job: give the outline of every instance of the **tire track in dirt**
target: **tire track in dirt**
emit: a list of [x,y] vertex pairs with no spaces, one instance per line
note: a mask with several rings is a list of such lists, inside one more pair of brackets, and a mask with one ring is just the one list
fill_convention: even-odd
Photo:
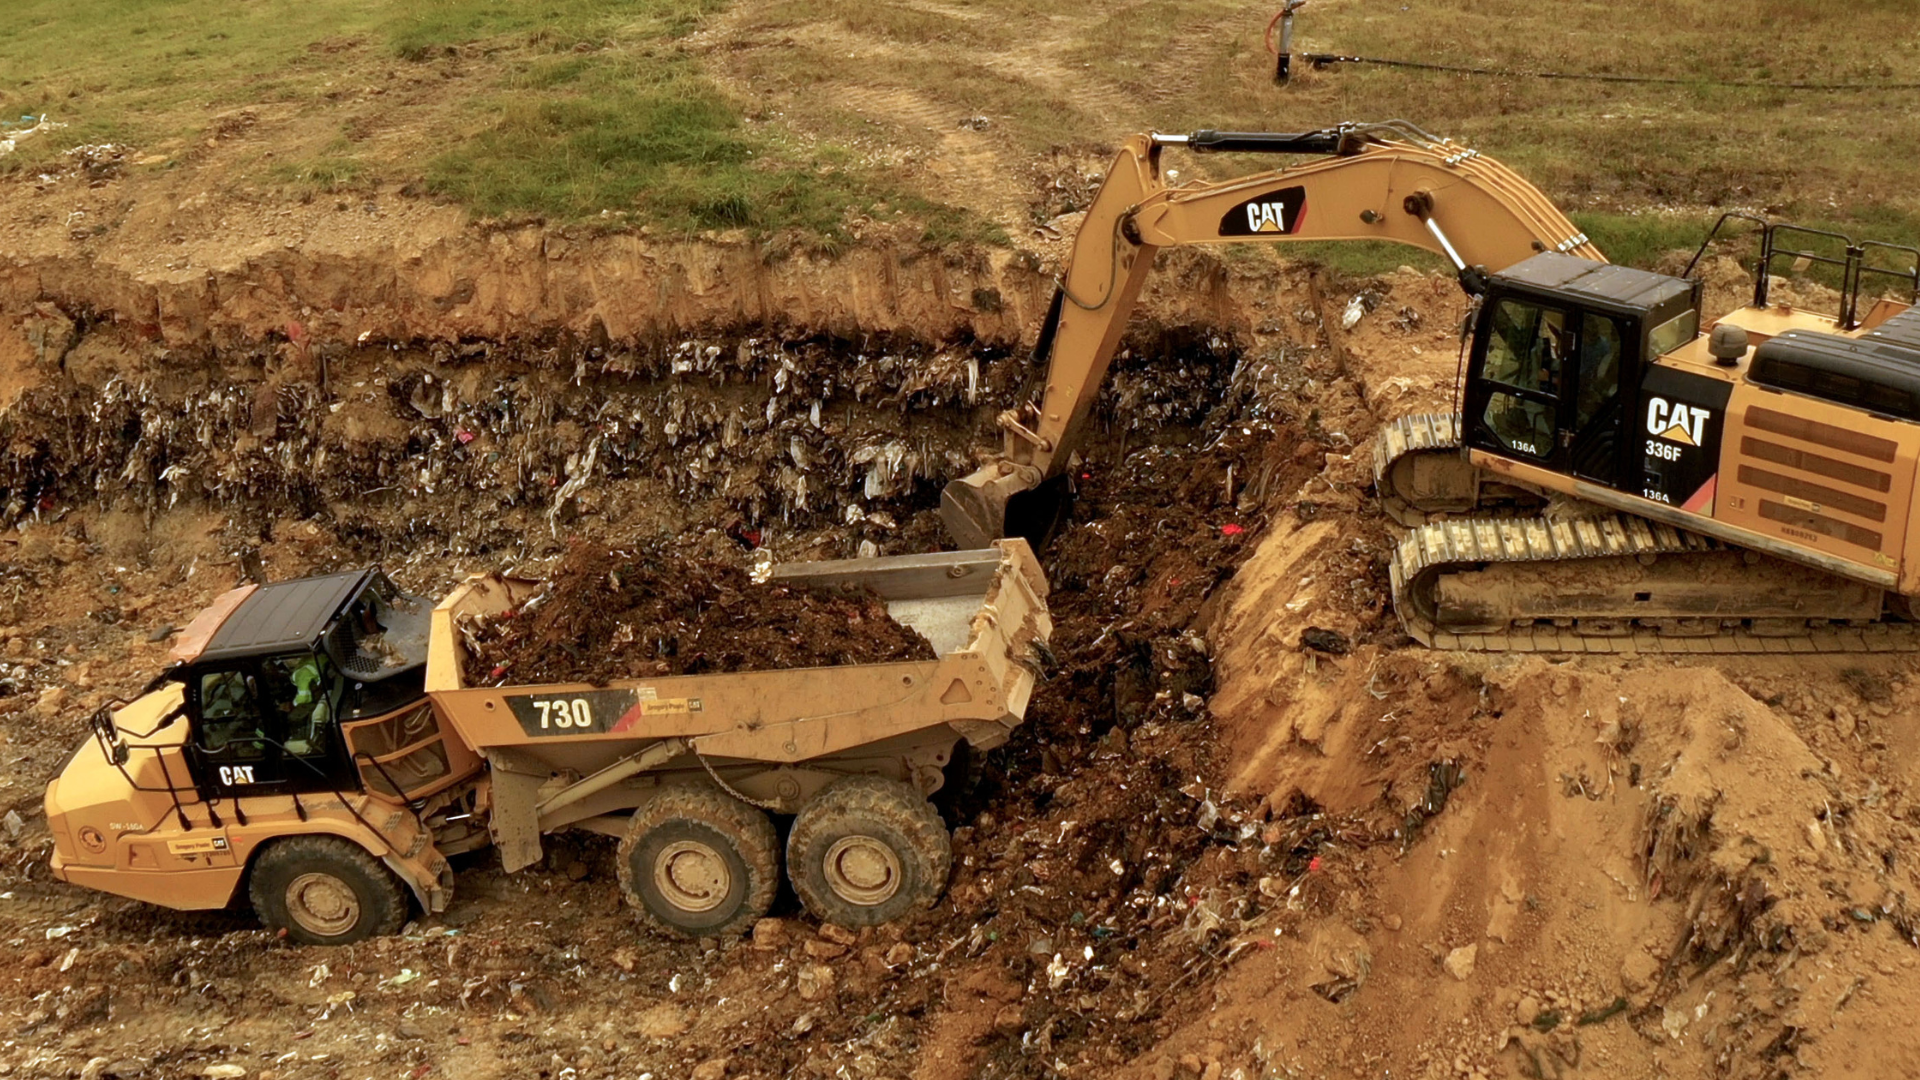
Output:
[[[1005,147],[1003,140],[965,125],[971,114],[964,105],[894,84],[854,81],[865,57],[887,57],[931,64],[939,60],[931,50],[861,34],[833,24],[818,24],[786,32],[779,43],[845,59],[841,72],[805,87],[755,88],[755,76],[743,60],[713,64],[712,73],[738,93],[776,102],[782,111],[843,112],[874,124],[886,143],[907,143],[918,151],[907,154],[906,171],[927,183],[929,197],[979,212],[1008,227],[1018,227],[1026,216],[1027,195],[1015,177],[1022,175],[1021,156]],[[771,31],[741,11],[708,28],[704,43],[715,59],[749,53],[734,42]]]
[[1012,176],[1019,174],[1018,162],[994,138],[964,125],[964,110],[905,88],[851,85],[832,88],[836,103],[876,123],[922,136],[928,148],[917,169],[932,181],[930,193],[942,201],[965,206],[987,214],[1003,225],[1014,226],[1024,217],[1026,199]]
[[[895,141],[909,143],[919,151],[908,155],[910,173],[926,183],[930,197],[981,212],[1015,233],[1026,231],[1034,199],[1027,180],[1033,164],[1027,149],[992,130],[967,126],[978,109],[924,90],[863,79],[863,58],[973,67],[1028,90],[1032,97],[1060,103],[1086,120],[1078,128],[1091,140],[1107,145],[1139,123],[1139,99],[1127,90],[1062,58],[1106,16],[1091,10],[1082,15],[1037,14],[1026,20],[1015,48],[1004,50],[947,40],[924,44],[887,39],[852,30],[836,22],[781,27],[766,19],[767,4],[743,4],[730,9],[689,39],[691,47],[707,56],[711,73],[739,94],[795,114],[840,110],[871,123]],[[820,80],[804,86],[778,85],[755,67],[754,55],[779,47],[804,49],[845,61]],[[977,24],[984,13],[929,0],[901,0],[901,8]]]
[[1183,100],[1189,100],[1199,87],[1197,73],[1205,69],[1206,65],[1220,60],[1217,54],[1221,33],[1217,23],[1196,21],[1183,27],[1170,38],[1161,55],[1146,66],[1144,94],[1149,102],[1164,107]]

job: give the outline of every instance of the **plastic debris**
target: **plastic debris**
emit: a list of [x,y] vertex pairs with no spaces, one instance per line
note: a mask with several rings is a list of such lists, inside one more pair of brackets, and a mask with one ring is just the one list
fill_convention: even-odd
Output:
[[44,114],[36,118],[31,115],[22,116],[20,123],[26,126],[21,130],[9,131],[4,137],[0,137],[0,156],[8,155],[16,149],[19,142],[28,138],[66,127],[66,124],[53,121]]
[[1341,320],[1341,326],[1343,330],[1351,330],[1358,322],[1365,313],[1366,309],[1362,296],[1356,294],[1345,307]]

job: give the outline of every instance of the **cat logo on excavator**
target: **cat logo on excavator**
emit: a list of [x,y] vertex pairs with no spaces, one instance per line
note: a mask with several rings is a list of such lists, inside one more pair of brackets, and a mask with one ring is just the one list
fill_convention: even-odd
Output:
[[1294,233],[1303,224],[1306,204],[1306,192],[1304,186],[1293,186],[1253,198],[1236,205],[1222,217],[1219,229],[1220,236],[1286,235]]
[[1710,410],[1670,401],[1655,395],[1649,399],[1646,432],[1653,436],[1686,446],[1699,447],[1705,442],[1705,424],[1711,416]]

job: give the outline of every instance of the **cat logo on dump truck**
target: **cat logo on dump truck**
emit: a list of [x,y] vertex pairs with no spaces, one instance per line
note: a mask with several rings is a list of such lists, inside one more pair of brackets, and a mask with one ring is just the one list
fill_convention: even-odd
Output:
[[223,836],[203,837],[168,841],[167,848],[170,853],[177,856],[209,855],[224,853],[229,850],[228,840]]
[[1217,231],[1220,236],[1288,235],[1297,231],[1303,223],[1306,209],[1306,189],[1302,186],[1294,186],[1259,196],[1241,203],[1226,212]]

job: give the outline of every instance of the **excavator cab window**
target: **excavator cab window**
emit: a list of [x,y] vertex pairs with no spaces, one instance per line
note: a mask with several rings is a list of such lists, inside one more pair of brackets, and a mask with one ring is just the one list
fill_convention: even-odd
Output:
[[1617,468],[1622,387],[1633,361],[1633,323],[1614,316],[1522,295],[1494,295],[1481,318],[1481,332],[1468,407],[1475,420],[1469,441],[1482,448],[1611,484]]
[[1573,341],[1572,320],[1567,312],[1512,298],[1497,300],[1491,311],[1482,375],[1492,385],[1480,417],[1486,428],[1507,450],[1540,460],[1553,454],[1564,357],[1571,352]]
[[1575,431],[1583,431],[1618,396],[1623,350],[1623,335],[1618,323],[1608,317],[1587,313],[1582,319],[1579,372],[1577,382]]

